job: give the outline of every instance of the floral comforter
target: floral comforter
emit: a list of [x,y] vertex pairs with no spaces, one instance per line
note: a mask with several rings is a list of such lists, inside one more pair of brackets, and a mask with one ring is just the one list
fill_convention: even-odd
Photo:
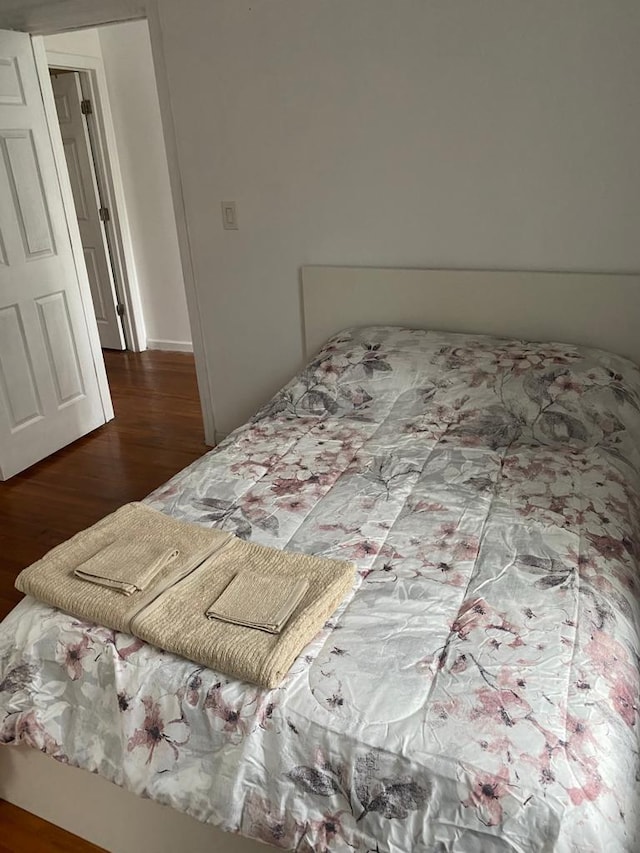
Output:
[[234,680],[25,598],[0,627],[0,741],[30,745],[217,826],[290,850],[371,852],[636,851],[640,848],[639,736],[640,370],[625,359],[580,347],[377,327],[341,332],[254,419],[147,499],[153,506],[178,517],[231,530],[264,544],[357,561],[359,586],[299,658],[282,686],[269,692]]

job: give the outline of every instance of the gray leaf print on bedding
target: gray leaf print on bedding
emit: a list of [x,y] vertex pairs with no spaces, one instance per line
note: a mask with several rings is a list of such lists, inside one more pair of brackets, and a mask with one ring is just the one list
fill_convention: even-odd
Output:
[[0,683],[0,692],[16,692],[25,688],[35,673],[35,668],[25,663],[17,666],[7,672],[6,676]]
[[288,775],[297,785],[307,792],[320,796],[329,797],[339,792],[339,787],[334,778],[327,773],[318,769],[306,766],[299,766],[292,769]]
[[548,411],[542,414],[538,423],[541,431],[546,437],[556,441],[566,441],[572,439],[585,443],[588,439],[588,433],[583,423],[575,417],[558,411]]
[[424,806],[430,794],[430,788],[422,786],[410,779],[381,779],[374,785],[373,790],[377,791],[369,803],[363,803],[364,810],[357,820],[359,821],[371,812],[375,812],[388,819],[402,819],[407,817],[410,811],[416,811]]

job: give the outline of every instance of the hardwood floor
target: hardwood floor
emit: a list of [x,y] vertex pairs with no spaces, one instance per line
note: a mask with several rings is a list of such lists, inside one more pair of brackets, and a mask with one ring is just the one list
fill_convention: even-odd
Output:
[[102,849],[43,820],[0,799],[0,853],[101,853]]
[[114,420],[8,481],[0,484],[0,620],[19,600],[21,595],[12,585],[21,569],[40,557],[49,549],[128,501],[140,499],[206,451],[193,357],[189,354],[152,351],[141,353],[105,351],[105,359],[116,416]]
[[[49,549],[128,501],[140,499],[206,451],[193,357],[189,354],[146,351],[142,353],[105,351],[105,359],[116,417],[113,421],[4,483],[0,483],[0,620],[19,600],[21,595],[12,585],[21,569],[40,557]],[[90,853],[99,849],[23,811],[0,801],[0,853],[27,853],[31,851],[69,851],[73,853]]]

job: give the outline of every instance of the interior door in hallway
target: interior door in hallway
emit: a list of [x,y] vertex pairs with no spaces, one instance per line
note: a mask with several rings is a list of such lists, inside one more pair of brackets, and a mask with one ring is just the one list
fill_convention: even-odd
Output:
[[117,312],[117,298],[104,223],[100,218],[101,200],[93,163],[86,117],[82,112],[82,92],[78,72],[53,72],[51,80],[72,190],[96,318],[102,347],[121,350],[126,349],[121,320]]
[[104,423],[112,415],[107,410],[110,400],[101,396],[100,371],[105,372],[96,332],[87,323],[96,321],[84,312],[90,295],[80,289],[87,286],[77,272],[30,37],[24,33],[0,31],[0,479],[6,479]]

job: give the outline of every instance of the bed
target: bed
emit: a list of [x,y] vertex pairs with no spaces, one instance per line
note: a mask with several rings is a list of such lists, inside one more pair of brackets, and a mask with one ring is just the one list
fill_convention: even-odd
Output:
[[639,755],[640,371],[631,360],[596,348],[369,324],[335,333],[301,372],[245,425],[147,499],[152,506],[182,519],[223,528],[268,545],[356,561],[359,576],[353,592],[301,655],[282,686],[270,692],[235,681],[111,631],[81,622],[27,598],[0,625],[0,742],[28,746],[224,830],[287,850],[376,852],[633,851],[640,847]]

